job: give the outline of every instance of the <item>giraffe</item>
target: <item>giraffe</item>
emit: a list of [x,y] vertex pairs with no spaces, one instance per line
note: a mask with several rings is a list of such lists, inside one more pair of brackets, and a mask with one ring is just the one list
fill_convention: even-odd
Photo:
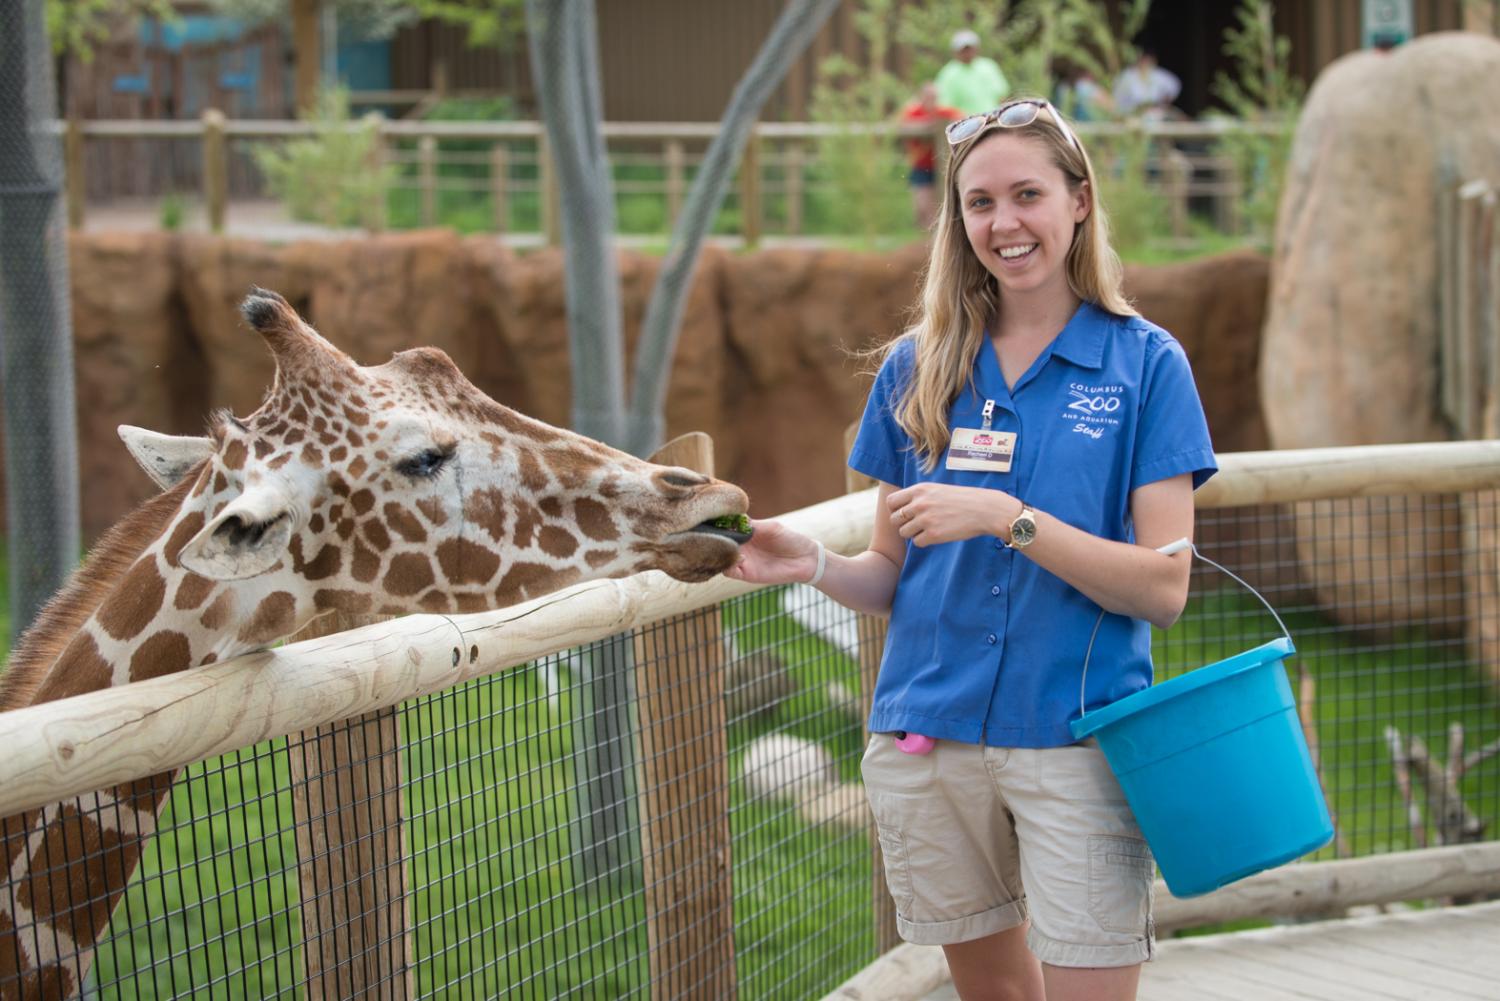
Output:
[[[174,437],[121,427],[129,451],[164,490],[114,526],[16,645],[0,682],[0,712],[179,671],[265,647],[325,613],[470,612],[506,606],[577,582],[658,569],[681,581],[703,581],[731,566],[744,536],[711,526],[712,519],[745,512],[749,501],[738,487],[684,469],[654,465],[573,433],[526,418],[486,397],[436,348],[401,351],[384,365],[364,367],[320,337],[278,294],[256,288],[240,310],[274,355],[277,375],[262,405],[247,418],[215,413],[205,437]],[[168,772],[0,821],[0,1001],[74,997],[175,774]]]

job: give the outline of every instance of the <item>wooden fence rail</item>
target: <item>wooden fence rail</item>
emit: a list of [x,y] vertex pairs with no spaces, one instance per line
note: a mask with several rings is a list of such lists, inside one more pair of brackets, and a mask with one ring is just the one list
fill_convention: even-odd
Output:
[[[421,226],[437,222],[437,192],[446,189],[490,195],[498,232],[511,228],[501,210],[521,193],[532,193],[541,201],[542,235],[551,243],[558,239],[548,212],[555,212],[556,180],[540,122],[531,121],[393,121],[374,114],[346,126],[350,131],[373,128],[381,161],[411,165]],[[211,228],[220,229],[229,213],[231,146],[312,137],[327,127],[309,121],[230,119],[210,108],[199,120],[95,120],[59,122],[55,127],[64,134],[65,176],[69,225],[79,229],[87,219],[88,146],[110,140],[197,140],[202,144],[194,176]],[[1198,122],[1084,123],[1078,129],[1088,137],[1145,135],[1163,144],[1145,168],[1167,201],[1173,237],[1187,238],[1189,199],[1212,199],[1220,227],[1234,227],[1241,182],[1234,161],[1211,150],[1213,142],[1232,133],[1271,131],[1272,125],[1217,120]],[[826,138],[873,134],[891,139],[926,134],[920,127],[796,122],[756,124],[746,146],[739,173],[740,231],[746,245],[754,245],[765,231],[768,199],[774,195],[782,199],[782,230],[793,237],[803,231],[808,166],[816,162],[816,145]],[[687,146],[704,147],[718,134],[718,123],[657,123],[607,122],[600,126],[605,143],[656,150],[633,158],[660,167],[664,180],[655,183],[621,182],[663,197],[668,225],[674,222],[687,186],[688,172],[702,155]],[[444,140],[491,142],[498,156],[478,155],[475,162],[489,167],[489,177],[472,182],[441,176],[438,164],[461,154],[444,154],[437,145]],[[534,166],[536,180],[511,177],[512,166]],[[398,158],[391,149],[395,143],[411,144],[416,148]],[[505,149],[516,144],[530,149],[525,153]]]

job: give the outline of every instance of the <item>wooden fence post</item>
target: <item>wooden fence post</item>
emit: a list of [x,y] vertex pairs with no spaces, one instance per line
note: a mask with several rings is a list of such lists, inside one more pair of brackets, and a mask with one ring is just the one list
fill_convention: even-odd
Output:
[[85,172],[84,139],[81,121],[75,117],[69,117],[66,122],[64,137],[64,179],[67,219],[69,228],[76,230],[81,229],[84,223],[87,180]]
[[[867,812],[872,871],[871,893],[877,954],[883,954],[901,944],[896,922],[895,905],[887,884],[881,847],[873,816]],[[869,736],[867,728],[873,694],[885,644],[887,620],[878,616],[862,614],[857,617],[857,631],[859,639],[859,662],[861,682],[861,723],[866,743]],[[846,466],[845,475],[846,494],[859,492],[878,485],[877,481]],[[844,437],[844,454],[849,455],[860,425],[857,420],[847,428]]]
[[555,167],[545,131],[540,131],[537,140],[537,154],[539,185],[539,213],[546,244],[552,247],[561,246],[560,213],[560,195]]
[[679,139],[672,138],[666,141],[664,147],[666,174],[666,196],[668,227],[669,231],[674,229],[681,210],[685,189],[685,156],[683,142]]
[[490,185],[493,227],[497,234],[502,234],[509,229],[509,207],[508,194],[509,160],[508,150],[502,142],[496,142],[490,149]]
[[752,130],[745,146],[740,168],[740,199],[742,236],[747,249],[758,245],[762,233],[761,184],[760,174],[763,142],[757,129]]
[[228,171],[227,148],[225,133],[225,117],[221,111],[212,108],[204,111],[202,117],[203,126],[202,149],[204,197],[209,228],[214,233],[220,233],[224,230],[228,193]]
[[372,141],[368,156],[368,166],[372,177],[377,178],[377,188],[366,213],[366,226],[372,232],[380,232],[388,228],[388,201],[389,193],[384,182],[388,157],[387,140],[384,128],[384,119],[382,115],[372,112],[363,117],[372,134]]
[[[719,611],[714,608],[689,617],[678,617],[637,633],[635,654],[640,740],[638,771],[642,857],[652,996],[653,1001],[685,997],[732,1001],[737,995],[733,929],[726,710],[724,703],[724,651]],[[703,433],[691,433],[669,442],[651,457],[652,461],[713,474],[712,440]]]
[[420,225],[424,227],[434,226],[436,218],[436,166],[437,144],[436,138],[430,135],[424,135],[418,141],[420,207]]
[[[290,741],[289,758],[301,891],[306,997],[356,997],[398,1001],[415,996],[408,926],[402,798],[402,745],[397,711],[385,709],[304,732]],[[293,642],[327,635],[391,618],[334,613],[317,620],[292,637]]]
[[793,140],[786,145],[784,157],[784,186],[786,205],[786,231],[788,235],[800,235],[803,227],[803,193],[805,156],[805,150],[801,142]]

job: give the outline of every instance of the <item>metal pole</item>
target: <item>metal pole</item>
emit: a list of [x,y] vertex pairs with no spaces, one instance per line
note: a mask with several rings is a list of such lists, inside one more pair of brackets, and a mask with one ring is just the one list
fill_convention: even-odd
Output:
[[79,504],[73,371],[60,139],[50,126],[55,117],[51,53],[45,31],[43,0],[0,5],[0,114],[0,367],[3,371],[7,532],[9,537],[11,631],[17,637],[73,568],[79,553]]

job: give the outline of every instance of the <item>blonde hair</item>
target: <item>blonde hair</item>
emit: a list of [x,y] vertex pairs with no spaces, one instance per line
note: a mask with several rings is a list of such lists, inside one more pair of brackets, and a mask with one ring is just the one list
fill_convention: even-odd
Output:
[[[955,148],[947,169],[944,198],[933,238],[921,296],[919,318],[912,328],[880,349],[882,358],[908,340],[914,347],[914,373],[896,402],[893,417],[910,438],[924,470],[932,471],[949,441],[948,410],[960,391],[972,382],[973,360],[982,343],[987,323],[996,315],[1000,301],[1000,286],[975,255],[966,236],[956,178],[960,166],[978,145],[1001,128],[991,123],[965,144]],[[1123,267],[1110,243],[1107,216],[1100,203],[1092,163],[1080,144],[1075,147],[1048,116],[1059,114],[1049,107],[1030,124],[1003,131],[1042,142],[1067,180],[1070,192],[1087,185],[1093,202],[1088,217],[1078,224],[1065,262],[1069,287],[1079,298],[1118,316],[1138,315],[1122,292]]]

